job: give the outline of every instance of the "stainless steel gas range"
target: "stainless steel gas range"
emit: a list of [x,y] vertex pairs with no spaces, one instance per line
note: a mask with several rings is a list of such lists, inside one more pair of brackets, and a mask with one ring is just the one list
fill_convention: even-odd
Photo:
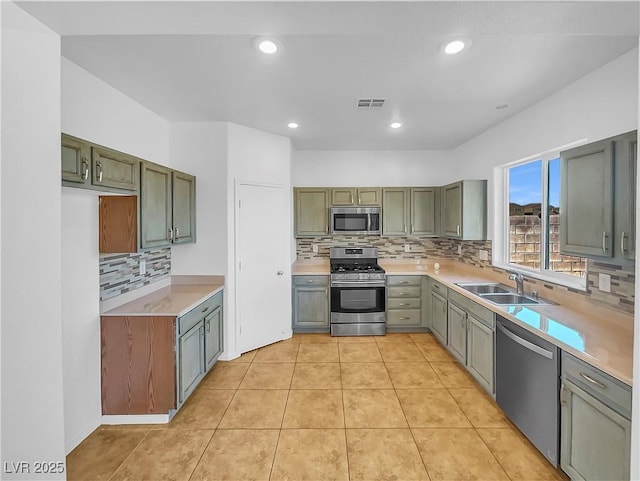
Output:
[[331,323],[331,336],[386,335],[386,290],[385,271],[377,263],[377,249],[370,247],[331,247],[330,252]]

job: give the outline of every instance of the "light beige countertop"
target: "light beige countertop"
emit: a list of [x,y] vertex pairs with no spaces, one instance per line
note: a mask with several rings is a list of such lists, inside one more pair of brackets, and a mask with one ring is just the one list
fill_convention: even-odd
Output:
[[185,314],[210,297],[221,291],[224,287],[224,279],[219,276],[177,276],[171,278],[171,284],[117,307],[102,313],[101,316],[174,316],[179,317]]
[[[483,306],[512,321],[625,383],[632,386],[633,346],[633,318],[628,314],[599,305],[580,296],[558,289],[540,291],[541,297],[558,304],[543,306],[497,306],[455,284],[462,282],[498,282],[511,285],[506,273],[487,268],[480,268],[453,260],[443,259],[413,260],[379,259],[379,263],[389,275],[427,275]],[[293,264],[292,275],[329,275],[328,261],[314,261],[298,260]],[[441,265],[437,272],[433,266],[436,261]]]

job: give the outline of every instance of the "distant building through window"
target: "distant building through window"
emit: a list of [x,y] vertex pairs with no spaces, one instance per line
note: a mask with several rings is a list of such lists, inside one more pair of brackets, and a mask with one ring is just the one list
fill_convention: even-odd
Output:
[[560,254],[560,159],[556,156],[534,160],[507,168],[508,207],[509,219],[507,237],[508,252],[506,261],[511,266],[528,270],[553,273],[585,278],[586,263],[584,258]]

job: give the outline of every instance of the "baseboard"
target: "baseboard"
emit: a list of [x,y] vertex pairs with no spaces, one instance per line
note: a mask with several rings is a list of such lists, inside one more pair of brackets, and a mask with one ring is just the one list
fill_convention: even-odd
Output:
[[101,419],[101,424],[107,425],[132,424],[167,424],[170,419],[169,414],[149,414],[147,415],[103,415]]

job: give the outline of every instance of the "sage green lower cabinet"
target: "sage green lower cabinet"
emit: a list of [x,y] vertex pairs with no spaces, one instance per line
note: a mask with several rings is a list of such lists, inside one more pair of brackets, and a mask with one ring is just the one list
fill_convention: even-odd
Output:
[[211,369],[219,357],[223,350],[223,306],[222,291],[214,296],[211,311],[204,319],[205,337],[205,366],[207,372]]
[[448,298],[449,304],[449,316],[448,349],[460,362],[483,388],[494,397],[495,392],[494,385],[495,359],[495,313],[465,296],[450,289]]
[[447,336],[448,300],[447,302],[448,289],[436,281],[432,280],[430,281],[431,323],[431,329],[433,333],[442,345],[447,345]]
[[630,480],[631,408],[631,388],[603,373],[597,369],[563,352],[562,361],[561,418],[561,451],[560,461],[561,469],[574,481],[626,481]]
[[423,282],[422,276],[418,275],[409,276],[395,275],[389,275],[386,277],[387,285],[387,332],[416,332],[427,331],[428,327],[426,318],[423,314],[422,304],[423,294],[422,288]]
[[329,301],[330,297],[329,276],[319,276],[293,275],[292,280],[292,328],[294,332],[329,332],[330,324],[330,308]]
[[448,328],[447,347],[454,357],[460,361],[463,365],[466,364],[467,332],[467,313],[456,305],[449,298],[448,309],[448,315],[447,324]]
[[206,371],[205,356],[205,333],[204,322],[201,320],[187,332],[179,338],[178,345],[178,365],[179,367],[178,374],[179,403],[183,403],[193,391],[204,376]]

